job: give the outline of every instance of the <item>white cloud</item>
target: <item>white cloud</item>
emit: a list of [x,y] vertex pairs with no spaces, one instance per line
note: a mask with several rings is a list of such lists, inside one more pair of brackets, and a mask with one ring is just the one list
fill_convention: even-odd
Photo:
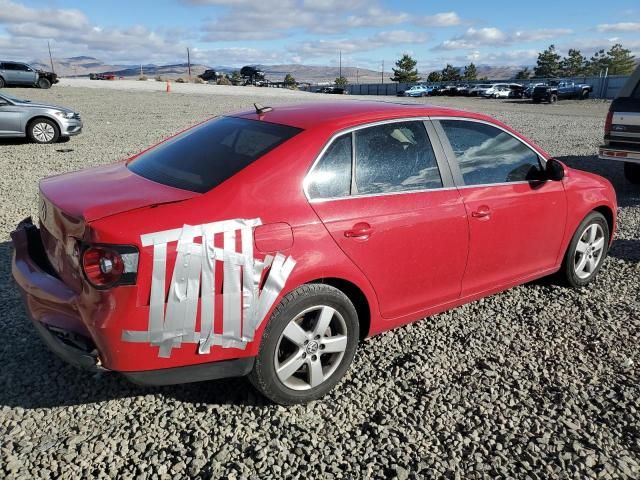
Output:
[[79,29],[86,28],[89,23],[88,19],[81,11],[73,9],[34,9],[9,0],[0,0],[0,23],[10,24],[32,22],[48,27],[74,29]]
[[461,19],[457,13],[453,11],[449,12],[438,13],[434,15],[418,17],[415,21],[416,26],[417,25],[429,27],[448,27],[460,25],[462,23]]
[[443,50],[474,49],[483,46],[504,46],[535,41],[553,39],[570,34],[572,30],[564,28],[553,29],[549,28],[517,31],[512,33],[507,33],[495,27],[474,28],[470,27],[462,34],[445,41],[432,48],[432,50]]
[[619,22],[621,23],[607,24],[600,24],[595,27],[598,32],[640,32],[640,22]]

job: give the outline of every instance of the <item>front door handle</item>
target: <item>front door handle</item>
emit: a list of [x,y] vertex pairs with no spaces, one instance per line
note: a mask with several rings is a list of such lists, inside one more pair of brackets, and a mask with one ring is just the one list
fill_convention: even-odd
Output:
[[478,207],[478,209],[474,211],[473,210],[471,214],[473,218],[481,218],[479,219],[491,217],[490,216],[491,212],[489,207],[485,205],[481,205],[483,206]]
[[372,233],[373,229],[369,223],[363,222],[358,222],[349,230],[344,231],[344,236],[348,238],[358,238],[365,239],[369,237]]

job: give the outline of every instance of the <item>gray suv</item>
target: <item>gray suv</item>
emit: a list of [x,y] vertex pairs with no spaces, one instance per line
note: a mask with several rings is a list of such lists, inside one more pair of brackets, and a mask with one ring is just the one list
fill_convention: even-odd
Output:
[[38,143],[53,143],[62,138],[80,134],[82,130],[83,125],[79,114],[72,110],[64,107],[37,103],[20,99],[4,94],[0,94],[0,138],[17,137],[27,137],[32,141]]
[[52,84],[57,83],[58,79],[56,73],[43,71],[24,63],[5,61],[0,61],[0,88],[7,86],[32,86],[45,89],[50,88]]

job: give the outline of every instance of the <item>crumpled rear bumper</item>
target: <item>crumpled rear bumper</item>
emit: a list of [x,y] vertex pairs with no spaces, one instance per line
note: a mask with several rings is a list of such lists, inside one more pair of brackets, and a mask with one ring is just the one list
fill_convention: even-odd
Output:
[[38,228],[27,218],[21,222],[11,236],[14,246],[12,266],[12,274],[20,289],[28,315],[32,321],[37,332],[49,349],[68,363],[80,368],[91,370],[104,370],[100,365],[97,351],[84,324],[77,309],[76,294],[59,279],[49,264],[42,245]]

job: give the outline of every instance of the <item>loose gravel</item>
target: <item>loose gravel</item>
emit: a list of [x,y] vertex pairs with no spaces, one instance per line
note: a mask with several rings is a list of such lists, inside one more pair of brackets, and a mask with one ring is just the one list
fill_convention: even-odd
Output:
[[[163,388],[139,388],[112,374],[91,375],[68,366],[46,350],[30,325],[11,277],[9,232],[23,217],[36,214],[37,181],[45,176],[122,159],[174,132],[214,114],[250,107],[255,98],[244,95],[209,95],[55,87],[48,91],[12,89],[9,93],[71,106],[82,112],[86,125],[85,133],[65,143],[45,147],[17,141],[0,140],[1,190],[0,243],[0,477],[17,478],[341,478],[640,478],[640,349],[637,342],[640,324],[640,188],[625,184],[621,165],[598,161],[594,154],[601,140],[607,101],[562,102],[552,106],[518,102],[451,98],[415,99],[486,112],[510,124],[568,164],[607,176],[616,187],[620,207],[617,240],[596,281],[583,290],[570,290],[548,279],[531,283],[365,341],[344,381],[326,398],[308,405],[284,408],[267,403],[243,378]],[[328,96],[279,93],[277,98],[261,97],[261,102],[281,103]]]

